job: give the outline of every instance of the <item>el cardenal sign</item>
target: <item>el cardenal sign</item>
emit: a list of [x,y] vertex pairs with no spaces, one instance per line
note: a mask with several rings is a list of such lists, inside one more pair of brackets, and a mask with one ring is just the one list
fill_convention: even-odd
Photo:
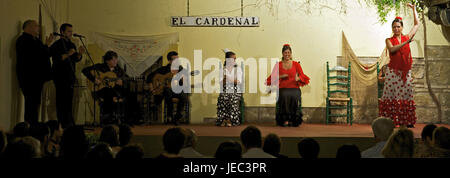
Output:
[[207,16],[175,16],[171,17],[171,23],[172,27],[259,27],[260,22],[258,17],[243,17],[239,16],[233,17],[223,17],[215,16],[217,17]]

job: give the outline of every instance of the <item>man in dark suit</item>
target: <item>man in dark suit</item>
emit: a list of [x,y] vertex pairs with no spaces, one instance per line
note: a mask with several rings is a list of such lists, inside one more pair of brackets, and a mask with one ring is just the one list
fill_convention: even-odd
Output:
[[53,72],[53,80],[55,85],[56,93],[56,101],[57,117],[63,128],[69,127],[75,124],[72,112],[73,99],[74,91],[74,86],[76,82],[75,71],[76,63],[82,60],[82,55],[85,51],[83,47],[80,47],[78,53],[76,46],[72,41],[73,31],[73,26],[70,24],[64,23],[66,24],[62,24],[60,28],[61,38],[54,43],[50,48],[52,56],[53,66],[52,68]]
[[51,67],[49,47],[54,40],[53,34],[46,38],[46,44],[43,44],[38,38],[40,26],[35,20],[26,20],[23,25],[23,34],[16,40],[16,52],[17,58],[16,71],[19,84],[25,99],[25,113],[24,120],[30,124],[34,124],[38,123],[39,108],[41,101],[41,94],[43,86],[45,82],[51,80]]

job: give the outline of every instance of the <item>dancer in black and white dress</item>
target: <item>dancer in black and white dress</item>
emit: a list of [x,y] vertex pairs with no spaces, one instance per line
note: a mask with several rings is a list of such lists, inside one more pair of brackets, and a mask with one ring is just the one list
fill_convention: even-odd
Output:
[[239,87],[242,81],[242,72],[240,68],[238,68],[235,62],[236,57],[235,53],[230,51],[226,53],[226,60],[224,66],[223,72],[223,76],[220,81],[221,85],[222,83],[221,92],[218,99],[217,108],[217,115],[218,117],[216,121],[216,126],[228,126],[228,127],[240,125],[240,117],[241,113],[240,108],[240,102],[242,98],[242,93]]

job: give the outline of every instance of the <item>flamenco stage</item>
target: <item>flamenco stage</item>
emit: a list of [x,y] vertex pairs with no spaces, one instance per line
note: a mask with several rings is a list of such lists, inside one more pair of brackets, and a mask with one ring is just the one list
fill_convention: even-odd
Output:
[[[221,142],[232,140],[239,141],[240,132],[249,125],[257,126],[261,131],[263,136],[270,133],[274,133],[281,137],[282,143],[281,153],[291,158],[298,158],[297,144],[303,137],[311,137],[315,139],[319,142],[321,148],[319,157],[324,158],[331,158],[335,157],[336,151],[342,144],[355,144],[362,152],[374,145],[373,133],[370,124],[353,124],[352,126],[344,124],[334,124],[330,125],[320,124],[311,124],[305,123],[297,127],[278,127],[273,123],[248,123],[243,125],[235,127],[219,127],[211,125],[179,125],[179,127],[188,128],[195,130],[199,138],[197,148],[198,151],[206,156],[213,157],[215,151]],[[133,126],[134,137],[132,142],[142,144],[145,151],[145,157],[151,158],[156,156],[163,151],[162,140],[162,136],[167,129],[173,127],[173,125],[151,125],[147,126]],[[416,139],[420,139],[421,132],[425,124],[416,124],[412,130]],[[437,125],[442,126],[450,128],[450,125]],[[101,129],[96,129],[94,132],[99,133]]]

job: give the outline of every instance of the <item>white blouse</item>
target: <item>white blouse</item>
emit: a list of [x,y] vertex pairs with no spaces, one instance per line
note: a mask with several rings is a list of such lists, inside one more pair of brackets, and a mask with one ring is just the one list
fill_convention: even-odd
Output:
[[231,71],[229,68],[225,67],[225,73],[222,75],[221,76],[222,78],[220,80],[221,84],[223,83],[223,79],[225,76],[227,80],[231,83],[233,83],[235,79],[236,81],[237,79],[239,85],[242,81],[242,69],[239,67],[232,67]]

